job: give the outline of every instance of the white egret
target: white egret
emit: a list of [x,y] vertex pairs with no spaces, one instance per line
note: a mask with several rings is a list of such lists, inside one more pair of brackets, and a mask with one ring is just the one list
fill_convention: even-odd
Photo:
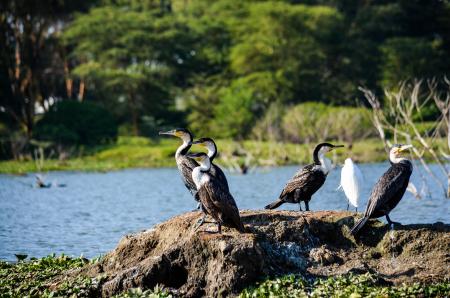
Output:
[[406,190],[412,194],[413,194],[416,199],[421,199],[421,195],[414,184],[411,182],[409,182]]
[[362,191],[363,177],[361,172],[357,165],[353,162],[351,158],[347,158],[341,171],[341,186],[348,200],[347,211],[349,207],[350,202],[357,210],[360,197]]

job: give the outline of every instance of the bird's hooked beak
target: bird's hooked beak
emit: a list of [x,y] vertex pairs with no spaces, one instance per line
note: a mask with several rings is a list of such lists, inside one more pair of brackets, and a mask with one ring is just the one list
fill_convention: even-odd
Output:
[[330,148],[330,151],[336,149],[337,148],[346,147],[343,145],[332,145],[334,146]]
[[409,150],[411,148],[413,148],[413,145],[409,144],[407,145],[402,145],[398,150],[398,152],[403,152]]
[[198,162],[200,162],[204,159],[203,158],[202,156],[195,153],[190,153],[186,155],[187,157],[192,159]]
[[161,131],[160,130],[159,135],[171,135],[176,136],[176,130],[170,130],[168,131]]
[[205,145],[206,144],[202,142],[198,140],[197,140],[193,142],[192,141],[192,145],[197,145],[203,147],[207,146]]

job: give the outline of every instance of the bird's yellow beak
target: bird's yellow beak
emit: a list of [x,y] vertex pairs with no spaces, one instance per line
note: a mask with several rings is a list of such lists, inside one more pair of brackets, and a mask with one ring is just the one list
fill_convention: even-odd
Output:
[[160,130],[159,135],[175,135],[176,131],[174,130],[170,130],[168,131],[161,131]]
[[335,145],[328,150],[331,151],[337,148],[341,148],[345,146],[343,145]]
[[202,142],[195,141],[191,144],[196,145],[197,145],[201,147],[206,147],[206,144]]
[[399,152],[404,152],[410,149],[411,148],[413,148],[413,145],[409,144],[408,145],[404,145],[399,148],[398,151]]
[[203,157],[201,156],[197,156],[196,153],[190,153],[192,154],[188,154],[187,157],[192,159],[198,162],[202,161],[203,159]]
[[159,135],[170,135],[178,137],[181,137],[182,135],[183,134],[179,131],[175,130],[170,130],[168,131],[161,131],[160,130]]

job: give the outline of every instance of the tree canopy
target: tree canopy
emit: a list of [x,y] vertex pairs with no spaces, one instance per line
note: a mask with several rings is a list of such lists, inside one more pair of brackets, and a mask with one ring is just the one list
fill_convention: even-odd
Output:
[[94,102],[109,110],[121,128],[121,133],[150,135],[164,126],[187,125],[200,132],[222,137],[245,138],[254,136],[276,112],[288,107],[311,101],[334,105],[354,106],[360,96],[358,85],[370,88],[382,94],[382,88],[394,86],[401,80],[445,76],[450,68],[450,5],[447,1],[431,0],[362,1],[334,0],[259,1],[209,0],[101,0],[69,2],[40,1],[38,6],[24,1],[8,1],[0,6],[0,42],[5,45],[0,51],[0,120],[12,130],[24,130],[31,136],[40,112],[47,111],[52,103],[69,99]]

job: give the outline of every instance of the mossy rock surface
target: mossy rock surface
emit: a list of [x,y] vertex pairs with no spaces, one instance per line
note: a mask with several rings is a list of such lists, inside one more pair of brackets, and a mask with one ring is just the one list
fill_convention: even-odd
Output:
[[286,211],[240,211],[247,233],[240,234],[235,230],[224,228],[222,235],[208,232],[217,230],[214,224],[206,224],[196,231],[195,224],[201,216],[200,212],[191,212],[177,216],[149,230],[122,238],[117,247],[96,263],[63,274],[54,280],[52,287],[57,288],[61,282],[80,277],[102,277],[95,292],[105,297],[115,295],[133,288],[151,289],[159,284],[178,296],[189,297],[214,297],[238,295],[244,289],[268,277],[296,274],[315,279],[352,273],[357,274],[369,272],[376,275],[384,282],[392,285],[411,284],[415,282],[428,283],[444,282],[450,280],[450,225],[440,224],[398,226],[393,232],[379,221],[372,220],[360,239],[354,239],[349,232],[357,218],[354,213],[333,211],[304,212]]

